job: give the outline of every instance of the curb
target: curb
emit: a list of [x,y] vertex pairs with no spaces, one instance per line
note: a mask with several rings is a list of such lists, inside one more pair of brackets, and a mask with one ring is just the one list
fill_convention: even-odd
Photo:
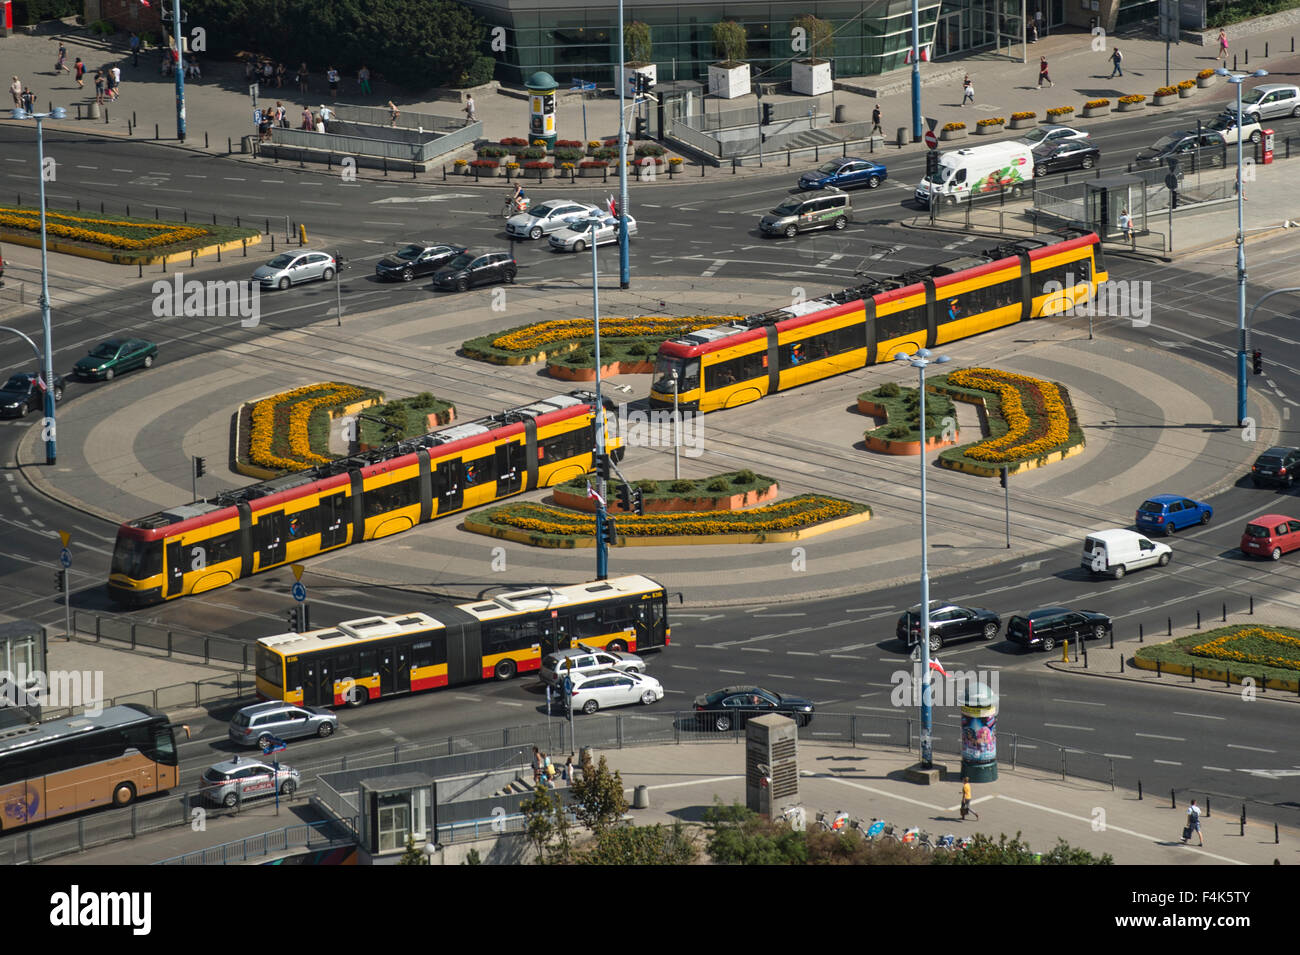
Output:
[[[1058,660],[1044,661],[1047,668],[1064,674],[1118,680],[1149,686],[1162,686],[1177,689],[1210,692],[1228,693],[1235,696],[1240,695],[1241,689],[1226,687],[1221,679],[1216,683],[1208,679],[1195,683],[1166,681],[1156,678],[1130,676],[1126,673],[1106,673],[1095,670],[1081,668],[1077,663],[1065,664]],[[1279,692],[1273,696],[1265,696],[1266,699],[1282,702],[1300,703],[1300,696],[1285,693],[1287,688],[1278,687]],[[1144,672],[1154,672],[1149,670],[1142,668]]]

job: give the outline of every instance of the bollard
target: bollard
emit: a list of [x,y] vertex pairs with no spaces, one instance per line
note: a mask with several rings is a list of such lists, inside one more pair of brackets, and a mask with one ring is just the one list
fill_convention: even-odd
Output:
[[128,203],[126,206],[126,216],[130,218],[130,207]]
[[1144,643],[1144,631],[1143,624],[1139,623],[1139,643]]
[[143,278],[143,267],[142,263],[138,263],[138,278]]
[[332,150],[327,153],[327,171],[332,171]]
[[155,209],[155,217],[156,221],[160,219],[160,215],[159,210],[156,206]]
[[137,116],[136,111],[132,110],[132,117],[130,122],[134,125],[138,125],[138,120]]
[[1244,48],[1244,65],[1248,66],[1249,62],[1249,52],[1248,48]]
[[733,171],[733,175],[737,173],[737,162],[736,157],[733,157],[732,163]]
[[1142,783],[1140,779],[1138,781],[1138,799],[1140,802],[1143,798],[1142,789]]
[[155,124],[155,138],[156,140],[160,139],[160,133],[159,124]]
[[247,258],[247,239],[242,237],[241,242],[243,250],[243,256]]
[[237,216],[236,219],[236,224],[237,228],[241,226],[241,221],[239,216]]
[[[413,161],[411,168],[412,175],[412,179],[417,179],[417,166]],[[539,173],[539,183],[540,181],[540,171]]]
[[1222,622],[1226,623],[1226,600],[1222,605]]
[[109,124],[109,113],[106,107],[104,110],[104,116],[105,124]]
[[1172,636],[1172,622],[1171,617],[1167,617],[1167,636]]
[[273,233],[270,237],[271,241],[271,251],[274,252],[275,250],[275,241],[276,237]]
[[1158,678],[1162,678],[1162,669],[1161,662],[1158,658],[1156,661],[1156,672]]
[[[701,178],[705,178],[705,163],[701,158],[700,164],[701,174]],[[606,179],[607,181],[607,174]]]
[[1238,68],[1238,59],[1236,53],[1233,56],[1233,69],[1235,72]]
[[76,202],[76,211],[80,212],[80,201],[79,198]]
[[197,255],[197,250],[191,249],[191,268],[193,268],[195,264]]
[[1121,653],[1120,662],[1120,672],[1122,675],[1125,671],[1125,666],[1123,653]]
[[209,135],[207,131],[205,131],[205,149],[209,148]]
[[1253,604],[1253,595],[1250,595],[1249,600],[1249,615],[1254,615]]
[[1088,652],[1086,638],[1081,638],[1080,643],[1082,647],[1082,651],[1084,669],[1088,669]]
[[1196,668],[1195,663],[1192,663],[1190,668],[1191,670],[1191,683],[1195,683],[1196,678],[1195,673]]
[[217,225],[217,214],[214,213],[212,217],[213,219],[213,226]]
[[905,127],[897,127],[897,148],[903,148],[907,134],[907,131]]
[[1279,831],[1278,824],[1276,821],[1274,824],[1274,828],[1275,844],[1279,844]]
[[233,142],[231,137],[228,137],[228,146],[227,153],[232,155],[233,151]]
[[264,234],[268,235],[270,234],[269,223],[269,217],[263,221],[265,221],[265,229]]
[[1198,608],[1196,616],[1197,618],[1196,627],[1197,631],[1201,629],[1201,613]]
[[222,252],[221,247],[219,244],[217,247],[217,258],[219,264],[222,260]]
[[1269,43],[1270,42],[1266,41],[1265,46],[1265,58],[1267,59],[1269,56]]
[[1109,649],[1114,649],[1114,633],[1112,627],[1110,634]]
[[133,132],[134,124],[128,121],[128,136],[132,136]]
[[[383,175],[387,178],[389,174],[387,164],[386,156],[382,158],[383,166]],[[476,167],[475,176],[475,180],[477,184],[478,181],[478,173]]]
[[1208,819],[1212,816],[1211,808],[1211,799],[1209,795],[1207,795],[1205,801],[1205,818]]
[[791,166],[792,157],[790,149],[788,147],[787,152],[787,169]]
[[1225,685],[1229,688],[1231,687],[1230,670],[1230,666],[1225,666]]
[[1171,809],[1177,809],[1176,796],[1175,791],[1171,788]]
[[305,168],[304,155],[304,150],[299,148],[299,160],[300,168]]

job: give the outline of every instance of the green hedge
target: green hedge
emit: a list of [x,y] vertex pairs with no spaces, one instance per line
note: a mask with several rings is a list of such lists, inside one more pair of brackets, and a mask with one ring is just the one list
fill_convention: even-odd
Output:
[[490,82],[494,77],[496,61],[493,57],[480,55],[475,59],[466,72],[462,73],[458,81],[452,85],[461,88],[476,87]]
[[[1245,20],[1300,7],[1300,0],[1247,0],[1249,1],[1221,7],[1207,16],[1207,27],[1212,30]],[[1217,40],[1211,38],[1211,45],[1217,49]],[[1236,43],[1236,39],[1230,39],[1230,43]]]
[[42,21],[79,15],[83,13],[83,3],[79,0],[14,0],[12,6],[13,22],[15,26],[33,25]]
[[[918,388],[901,388],[893,383],[887,383],[871,392],[865,393],[859,397],[885,407],[887,418],[886,424],[867,432],[867,436],[900,441],[920,441],[918,422],[919,403]],[[944,419],[950,417],[955,431],[956,412],[953,401],[946,396],[934,393],[927,389],[926,404],[926,423],[927,439],[941,436],[945,430]]]
[[[658,499],[679,499],[690,500],[715,498],[723,494],[730,495],[765,490],[778,483],[776,479],[745,469],[700,479],[660,480],[638,480],[633,483],[642,490],[643,500]],[[585,476],[563,483],[560,488],[571,493],[584,494],[589,478]],[[618,489],[624,482],[613,480],[609,482],[607,500],[617,500]],[[721,490],[709,489],[716,482],[721,482]]]
[[[454,403],[436,398],[432,393],[424,392],[409,398],[397,399],[382,405],[372,407],[361,412],[368,417],[359,419],[359,436],[362,443],[374,446],[386,446],[411,437],[422,435],[428,432],[427,415],[454,410]],[[368,418],[381,419],[386,423],[382,425]]]

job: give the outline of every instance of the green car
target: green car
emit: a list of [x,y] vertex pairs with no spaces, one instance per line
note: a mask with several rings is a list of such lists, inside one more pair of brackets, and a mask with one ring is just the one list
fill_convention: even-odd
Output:
[[81,378],[111,380],[119,373],[138,367],[150,368],[153,364],[159,347],[154,343],[139,339],[112,339],[97,345],[88,355],[77,362],[74,368],[74,374]]

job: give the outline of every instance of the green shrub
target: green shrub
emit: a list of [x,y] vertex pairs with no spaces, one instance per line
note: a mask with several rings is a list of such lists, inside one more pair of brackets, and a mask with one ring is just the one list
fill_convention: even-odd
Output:
[[474,87],[489,83],[494,77],[496,60],[489,56],[480,55],[476,57],[467,70],[460,75],[458,82],[451,85],[461,88]]
[[517,158],[521,160],[537,161],[545,159],[547,154],[544,147],[537,147],[532,146],[524,148],[518,149],[516,153]]
[[568,148],[557,148],[555,151],[555,160],[563,162],[578,162],[584,160],[586,155],[584,150]]
[[885,398],[896,397],[900,394],[900,386],[896,383],[892,382],[888,382],[878,387],[873,393],[877,397]]
[[757,475],[752,470],[744,469],[736,472],[731,482],[736,485],[743,485],[752,484],[757,482]]
[[657,344],[640,341],[632,343],[627,349],[631,354],[638,355],[645,355],[657,353]]
[[668,488],[670,492],[679,494],[692,492],[695,488],[695,482],[688,480],[675,480],[669,484]]
[[708,491],[717,493],[730,491],[730,482],[725,478],[718,477],[710,480],[706,487]]
[[[116,27],[110,22],[103,20],[98,20],[93,23],[90,28],[92,33],[106,35],[110,35],[116,33]],[[15,23],[19,22],[16,14],[15,16]]]
[[504,157],[509,154],[509,150],[505,147],[493,144],[490,144],[479,147],[477,151],[480,158],[489,158],[498,159]]
[[[83,3],[79,0],[15,0],[11,7],[14,25],[33,25],[45,20],[57,19],[77,15],[83,13]],[[107,32],[116,32],[109,23],[110,28]]]
[[912,429],[904,425],[894,425],[887,429],[886,433],[886,437],[897,440],[908,438],[912,433]]
[[659,489],[659,482],[648,479],[635,481],[635,484],[645,495],[657,493]]
[[639,157],[646,156],[656,157],[665,155],[666,151],[663,147],[657,144],[649,143],[638,144],[635,148],[635,155]]

